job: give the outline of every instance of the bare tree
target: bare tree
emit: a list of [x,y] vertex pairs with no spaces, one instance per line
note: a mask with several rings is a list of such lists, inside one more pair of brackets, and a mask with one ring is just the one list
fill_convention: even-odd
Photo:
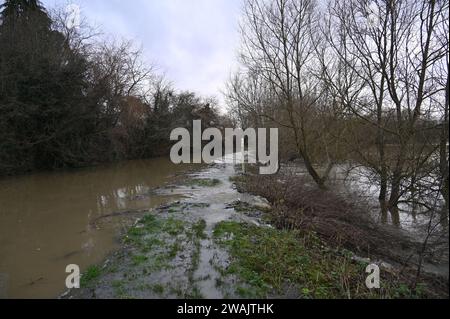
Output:
[[[382,202],[387,201],[390,207],[395,210],[402,196],[415,187],[416,176],[420,169],[431,157],[436,152],[434,147],[429,148],[416,141],[426,128],[420,127],[421,120],[431,116],[436,109],[436,101],[442,100],[445,87],[439,84],[439,62],[445,57],[448,46],[440,41],[440,30],[448,12],[448,5],[443,1],[421,1],[417,2],[384,0],[382,1],[351,1],[345,2],[335,1],[330,4],[330,14],[340,33],[344,33],[348,39],[343,46],[332,37],[328,38],[337,55],[365,81],[367,94],[354,105],[347,105],[355,115],[373,124],[377,129],[377,144],[378,160],[375,167],[380,177],[380,192],[379,197]],[[395,145],[395,149],[387,150],[386,134],[390,137],[391,144]],[[371,114],[376,114],[376,121],[371,120]],[[370,12],[367,8],[374,8],[376,12]],[[376,13],[375,24],[372,19]],[[390,189],[389,199],[387,193]]]
[[[78,7],[70,5],[68,1],[66,5],[58,6],[51,9],[49,13],[52,19],[52,27],[63,35],[67,43],[72,50],[80,54],[88,54],[98,40],[102,33],[98,27],[94,27],[81,12],[74,11]],[[73,10],[67,10],[71,8]]]
[[269,112],[263,112],[261,116],[292,132],[296,150],[304,162],[308,172],[313,179],[320,187],[324,187],[329,173],[335,162],[326,154],[327,164],[321,175],[315,164],[315,150],[327,150],[327,140],[319,133],[324,131],[310,124],[321,110],[316,106],[322,93],[318,91],[320,86],[311,69],[314,64],[315,47],[313,39],[317,34],[316,30],[318,21],[315,1],[311,0],[294,1],[290,0],[263,1],[247,0],[244,9],[244,21],[241,26],[243,45],[241,55],[241,61],[251,74],[257,74],[269,87],[275,98],[272,102],[279,107],[279,116],[274,116]]
[[268,111],[266,106],[270,96],[271,92],[265,80],[257,73],[249,71],[240,71],[232,75],[226,85],[225,95],[229,112],[244,129],[251,127],[264,127],[265,118],[261,116],[263,113]]
[[441,128],[439,152],[439,174],[441,187],[441,192],[445,202],[445,206],[442,212],[442,216],[441,220],[444,225],[448,225],[449,194],[449,109],[450,87],[449,69],[450,69],[449,38],[448,32],[449,30],[449,22],[448,9],[445,15],[444,13],[443,22],[441,26],[440,38],[443,46],[447,49],[445,61],[440,69],[444,71],[440,78],[445,80],[445,72],[446,74],[446,82],[440,85],[445,86],[445,95],[444,104],[440,103],[441,107],[440,111],[442,115],[441,124],[440,122]]

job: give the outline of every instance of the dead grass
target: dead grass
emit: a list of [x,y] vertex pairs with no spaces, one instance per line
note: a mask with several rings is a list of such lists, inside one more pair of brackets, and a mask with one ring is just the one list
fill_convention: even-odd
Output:
[[301,177],[289,178],[280,175],[272,176],[247,175],[243,178],[237,179],[236,183],[239,189],[267,198],[273,207],[269,217],[273,225],[280,229],[298,229],[304,231],[313,231],[326,240],[334,246],[343,247],[369,255],[374,254],[394,258],[395,250],[410,248],[412,244],[390,229],[381,227],[369,218],[367,211],[345,200],[331,191],[323,190],[308,185],[307,181]]

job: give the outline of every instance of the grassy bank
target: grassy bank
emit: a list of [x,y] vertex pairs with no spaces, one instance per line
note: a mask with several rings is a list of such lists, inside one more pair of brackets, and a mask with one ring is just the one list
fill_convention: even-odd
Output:
[[[223,241],[230,249],[234,258],[234,268],[244,275],[257,274],[255,281],[260,295],[268,292],[263,287],[273,287],[277,290],[285,289],[286,284],[300,287],[293,290],[301,292],[298,297],[333,298],[448,298],[448,279],[430,274],[423,274],[418,278],[413,264],[408,263],[408,255],[415,251],[417,245],[393,230],[375,223],[363,209],[328,190],[322,190],[309,186],[303,178],[280,175],[274,176],[262,176],[250,173],[232,178],[240,192],[246,192],[267,198],[273,208],[264,212],[263,219],[275,228],[269,229],[262,229],[251,226],[232,224],[218,225],[217,234],[229,233],[232,239]],[[365,285],[367,275],[365,270],[370,260],[388,266],[380,271],[382,288],[378,290],[368,290]]]
[[216,226],[214,233],[215,240],[229,250],[232,257],[230,267],[221,271],[226,275],[236,274],[243,282],[235,288],[243,298],[264,298],[272,296],[278,296],[292,298],[318,298],[322,299],[339,298],[421,298],[426,296],[423,285],[419,285],[414,289],[409,288],[405,283],[393,274],[386,272],[382,272],[381,281],[381,289],[368,290],[365,285],[367,263],[354,261],[351,253],[331,249],[313,233],[304,234],[296,230],[280,230],[241,223],[231,222],[223,222]]
[[[381,268],[381,289],[368,289],[365,284],[368,261],[354,258],[354,254],[348,250],[332,248],[315,233],[309,231],[278,229],[268,226],[260,226],[238,221],[224,221],[215,225],[211,233],[205,232],[206,224],[203,219],[191,223],[169,216],[163,217],[152,214],[147,214],[123,236],[124,248],[107,261],[103,266],[91,266],[83,274],[81,283],[82,291],[74,293],[74,298],[168,298],[201,299],[209,296],[202,295],[199,284],[203,279],[213,280],[215,288],[223,292],[224,298],[248,298],[341,299],[418,298],[445,297],[440,293],[436,293],[425,281],[412,288],[407,279],[396,270]],[[218,275],[214,278],[199,278],[196,274],[199,269],[202,241],[206,241],[225,257],[226,261],[209,260],[209,265]],[[257,208],[247,205],[236,210],[241,214],[251,215]],[[165,208],[172,214],[181,208],[177,203]],[[268,210],[263,215],[270,214]]]

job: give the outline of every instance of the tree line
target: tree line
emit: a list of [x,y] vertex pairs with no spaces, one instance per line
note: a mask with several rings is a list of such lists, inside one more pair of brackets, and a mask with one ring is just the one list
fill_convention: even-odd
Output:
[[177,92],[170,82],[158,73],[155,66],[146,64],[142,56],[142,51],[126,40],[118,41],[109,40],[82,18],[78,25],[73,24],[71,13],[57,8],[49,12],[38,0],[7,0],[0,6],[0,175],[22,173],[31,171],[78,167],[116,160],[151,157],[167,154],[171,145],[169,139],[171,129],[177,127],[191,127],[193,119],[201,119],[208,124],[218,126],[225,120],[217,111],[217,102],[212,98],[207,99],[190,92]]
[[[243,127],[262,126],[279,126],[282,144],[280,149],[286,159],[301,157],[310,176],[319,187],[326,188],[332,171],[338,164],[349,163],[354,167],[364,166],[372,183],[378,186],[381,205],[393,211],[405,201],[425,208],[429,207],[431,201],[444,199],[447,210],[449,197],[448,111],[449,101],[449,8],[448,1],[434,0],[373,0],[367,1],[353,0],[345,1],[331,0],[324,2],[313,0],[245,0],[241,25],[240,70],[231,76],[227,84],[226,96],[230,113]],[[449,217],[444,208],[443,221]]]

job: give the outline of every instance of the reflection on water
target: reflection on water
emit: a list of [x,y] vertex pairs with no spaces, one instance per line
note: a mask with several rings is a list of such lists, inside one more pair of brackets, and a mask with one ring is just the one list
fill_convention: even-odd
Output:
[[[430,222],[430,218],[435,219],[440,218],[440,208],[443,202],[434,196],[424,196],[421,199],[423,207],[412,200],[413,194],[406,193],[401,197],[398,207],[387,207],[387,204],[379,201],[379,193],[380,189],[376,174],[366,167],[360,166],[354,166],[347,164],[335,165],[331,175],[336,183],[334,185],[342,192],[346,194],[351,194],[356,199],[362,199],[367,207],[370,214],[381,223],[391,225],[399,229],[419,236],[423,231],[422,227]],[[435,207],[439,210],[439,214],[430,213],[430,207]],[[447,213],[443,218],[442,226],[445,226],[448,218]]]
[[2,179],[0,181],[0,279],[0,297],[25,298],[54,298],[64,290],[65,269],[68,264],[78,264],[83,270],[86,266],[102,261],[108,253],[117,247],[117,234],[125,219],[117,218],[106,219],[101,223],[93,223],[98,217],[117,212],[158,206],[172,198],[153,195],[149,196],[138,196],[148,193],[150,189],[163,185],[175,174],[187,170],[189,166],[176,166],[167,159],[155,159],[129,162],[69,172],[45,173]]

